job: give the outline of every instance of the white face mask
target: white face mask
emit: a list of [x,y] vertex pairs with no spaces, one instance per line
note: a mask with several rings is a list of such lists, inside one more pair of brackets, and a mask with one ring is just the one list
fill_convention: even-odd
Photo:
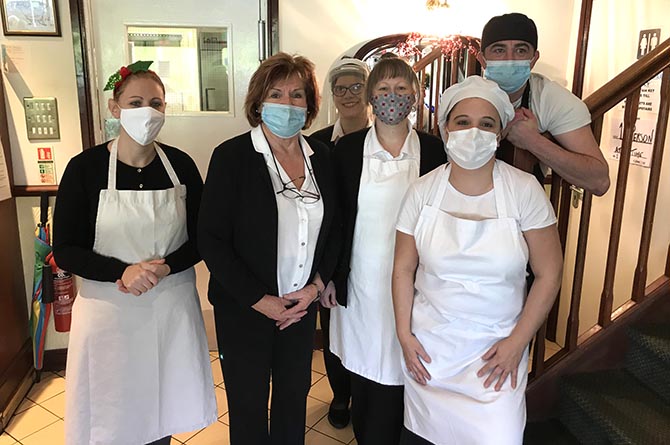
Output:
[[120,124],[129,136],[139,144],[145,146],[149,144],[155,140],[163,125],[165,120],[165,115],[159,111],[152,107],[143,107],[139,108],[131,108],[127,109],[121,108],[120,119]]
[[475,126],[466,130],[450,131],[448,139],[445,145],[448,159],[463,168],[469,170],[478,169],[487,163],[495,154],[497,147],[497,137],[496,133],[481,130]]

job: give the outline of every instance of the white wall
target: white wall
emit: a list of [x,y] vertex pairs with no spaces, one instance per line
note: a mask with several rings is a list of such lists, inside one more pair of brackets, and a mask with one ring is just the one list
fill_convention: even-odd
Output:
[[[7,46],[10,54],[18,49],[22,55],[5,61],[9,68],[4,77],[10,141],[13,162],[14,182],[18,185],[40,185],[39,172],[37,162],[37,146],[49,146],[53,147],[57,177],[60,178],[70,158],[81,150],[81,139],[78,104],[73,56],[73,46],[68,2],[60,0],[59,8],[62,37],[34,37],[0,36],[0,44]],[[32,142],[27,139],[23,97],[56,97],[59,111],[61,139],[56,141]]]
[[[511,12],[522,12],[534,20],[538,28],[538,48],[542,55],[535,69],[566,86],[572,79],[572,71],[566,70],[574,53],[570,48],[570,39],[565,37],[572,34],[573,10],[574,0],[547,0],[540,2],[531,2],[524,0],[449,0],[451,7],[445,11],[425,11],[425,0],[342,0],[335,2],[328,0],[280,0],[280,50],[290,53],[300,53],[315,62],[321,87],[332,63],[351,48],[365,41],[385,35],[406,32],[417,32],[442,35],[461,34],[480,37],[483,26],[493,16]],[[322,113],[313,124],[312,131],[328,124],[327,113]],[[329,91],[322,94],[326,106],[329,102]]]

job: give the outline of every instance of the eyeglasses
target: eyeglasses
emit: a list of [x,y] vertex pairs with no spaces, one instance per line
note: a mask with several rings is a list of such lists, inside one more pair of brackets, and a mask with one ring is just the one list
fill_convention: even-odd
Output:
[[332,91],[333,95],[340,97],[345,95],[349,91],[354,95],[358,95],[362,92],[365,85],[362,83],[356,83],[348,86],[339,85],[333,86]]
[[[289,179],[286,183],[282,178],[274,153],[268,142],[272,156],[273,161],[280,181],[282,185],[282,189],[275,194],[279,195],[280,194],[289,199],[299,199],[306,204],[313,204],[319,201],[321,197],[317,183],[313,175],[311,168],[307,168],[308,173],[312,183],[315,185],[316,193],[309,190],[299,190],[295,185],[291,185],[298,179],[305,179],[304,175],[298,177],[294,179]],[[305,166],[307,166],[306,158],[301,146],[301,151]],[[304,187],[306,181],[302,183]]]

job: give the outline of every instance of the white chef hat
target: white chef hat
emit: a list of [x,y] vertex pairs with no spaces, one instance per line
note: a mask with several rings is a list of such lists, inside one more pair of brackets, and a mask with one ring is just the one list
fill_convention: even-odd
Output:
[[480,76],[473,75],[467,78],[463,81],[453,85],[443,92],[440,100],[438,112],[438,124],[441,132],[446,121],[449,113],[457,103],[464,99],[471,98],[481,98],[491,103],[497,110],[501,120],[502,129],[514,118],[515,112],[507,94],[500,88],[496,82],[484,79]]

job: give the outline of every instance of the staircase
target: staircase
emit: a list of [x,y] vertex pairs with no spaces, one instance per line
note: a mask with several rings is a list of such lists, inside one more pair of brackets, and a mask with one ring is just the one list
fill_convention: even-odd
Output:
[[577,374],[564,377],[560,384],[560,397],[558,417],[544,422],[530,423],[527,427],[524,443],[531,445],[560,444],[583,444],[594,445],[619,444],[642,445],[670,445],[670,324],[651,324],[632,327],[628,331],[628,350],[623,368],[589,373]]

